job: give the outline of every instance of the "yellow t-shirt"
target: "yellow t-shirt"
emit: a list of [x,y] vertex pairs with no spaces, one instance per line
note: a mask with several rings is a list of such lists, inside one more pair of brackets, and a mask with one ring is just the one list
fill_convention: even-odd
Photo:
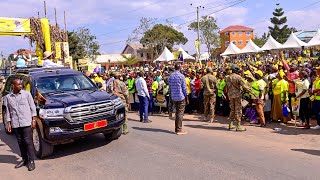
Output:
[[186,79],[187,93],[190,94],[191,94],[191,83],[190,85],[191,82],[189,78],[184,78]]
[[103,83],[103,78],[101,77],[96,77],[95,79],[94,77],[94,81],[97,83]]

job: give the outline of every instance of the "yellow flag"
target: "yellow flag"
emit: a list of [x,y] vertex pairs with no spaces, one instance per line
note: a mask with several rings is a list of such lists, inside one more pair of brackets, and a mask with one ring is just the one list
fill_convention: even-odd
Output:
[[45,46],[45,50],[51,52],[52,52],[51,47],[50,31],[49,20],[46,18],[42,18],[41,20],[40,18],[42,30],[44,38]]

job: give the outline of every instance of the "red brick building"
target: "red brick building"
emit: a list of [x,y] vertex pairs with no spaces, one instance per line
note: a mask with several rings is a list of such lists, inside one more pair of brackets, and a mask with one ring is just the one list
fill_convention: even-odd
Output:
[[249,41],[250,39],[254,39],[254,29],[248,27],[235,25],[237,26],[230,26],[220,31],[221,48],[220,50],[222,54],[225,51],[229,45],[229,43],[234,43],[237,47],[241,49],[244,48]]

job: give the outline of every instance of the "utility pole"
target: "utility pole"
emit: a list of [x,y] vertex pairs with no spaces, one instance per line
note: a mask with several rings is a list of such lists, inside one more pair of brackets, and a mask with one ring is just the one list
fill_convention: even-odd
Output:
[[44,0],[44,14],[46,18],[47,16],[47,12],[46,5],[46,1]]
[[68,35],[67,31],[66,18],[66,13],[64,10],[64,25],[65,35],[65,39],[67,43],[68,41]]
[[[202,6],[198,6],[196,7],[197,19],[197,40],[199,43],[198,48],[197,46],[198,50],[197,55],[197,60],[200,61],[201,54],[200,45],[201,47],[200,42],[200,21],[199,12],[201,8],[204,9],[204,7]],[[189,4],[192,6],[193,6],[193,4]]]
[[55,26],[58,27],[57,19],[57,15],[56,8],[54,8],[55,22]]

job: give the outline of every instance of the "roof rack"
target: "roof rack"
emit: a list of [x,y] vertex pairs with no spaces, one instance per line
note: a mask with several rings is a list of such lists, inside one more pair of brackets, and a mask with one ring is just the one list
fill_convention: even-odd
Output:
[[71,69],[68,67],[53,67],[49,68],[39,67],[41,68],[37,67],[26,67],[28,68],[16,69],[16,73],[26,74],[31,72],[44,71],[56,70],[65,69]]

